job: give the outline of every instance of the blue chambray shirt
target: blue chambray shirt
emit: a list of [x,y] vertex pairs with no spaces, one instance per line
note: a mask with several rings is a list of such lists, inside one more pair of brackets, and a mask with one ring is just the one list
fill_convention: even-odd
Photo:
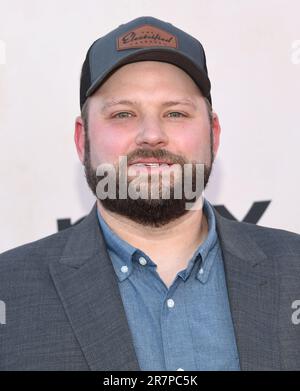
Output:
[[99,221],[113,266],[118,279],[119,288],[132,336],[137,357],[141,370],[148,371],[156,370],[161,371],[186,370],[192,371],[213,370],[240,370],[238,354],[229,304],[222,257],[213,209],[209,202],[204,199],[203,210],[208,220],[208,234],[205,240],[198,248],[189,262],[187,268],[179,272],[169,288],[163,282],[156,270],[157,266],[144,252],[126,242],[110,229],[98,211]]

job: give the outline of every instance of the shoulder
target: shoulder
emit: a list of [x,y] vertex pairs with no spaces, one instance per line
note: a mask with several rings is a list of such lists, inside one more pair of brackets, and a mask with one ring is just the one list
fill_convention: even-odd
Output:
[[263,251],[269,255],[273,255],[275,254],[280,256],[283,255],[296,255],[300,256],[300,235],[296,233],[285,230],[266,227],[248,223],[239,223],[239,229],[243,230],[253,239],[254,239],[259,246],[265,250]]
[[0,256],[0,290],[1,288],[1,282],[22,280],[34,277],[36,281],[39,276],[48,274],[49,265],[52,261],[60,259],[64,252],[67,244],[72,236],[74,243],[77,239],[79,248],[90,235],[91,231],[95,226],[96,219],[96,203],[88,215],[87,215],[76,224],[59,232],[29,243],[17,247],[4,252]]
[[35,241],[28,243],[6,251],[0,254],[0,270],[14,268],[14,267],[23,265],[24,266],[28,266],[37,262],[41,265],[49,262],[48,261],[54,258],[59,256],[62,252],[65,245],[68,239],[74,228],[73,226],[64,230]]
[[267,227],[268,226],[257,225],[252,223],[238,222],[233,222],[233,224],[236,224],[240,227],[238,228],[246,231],[250,234],[255,236],[258,238],[265,238],[272,239],[276,238],[276,239],[280,238],[285,239],[291,241],[295,241],[296,243],[300,241],[300,235],[294,232],[282,229]]
[[254,242],[267,256],[271,257],[294,256],[300,258],[300,235],[296,233],[281,229],[272,228],[249,223],[241,222],[230,220],[222,216],[216,211],[217,225],[221,236],[226,238],[227,243],[231,242],[232,244],[240,247],[247,242]]

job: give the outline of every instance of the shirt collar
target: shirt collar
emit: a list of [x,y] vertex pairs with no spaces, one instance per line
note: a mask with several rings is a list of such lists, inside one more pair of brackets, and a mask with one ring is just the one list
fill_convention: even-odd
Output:
[[98,218],[107,247],[109,255],[117,255],[111,257],[114,269],[120,281],[122,281],[128,277],[132,272],[133,267],[132,262],[133,255],[138,251],[137,249],[124,240],[111,229],[105,221],[97,207]]
[[202,244],[200,244],[196,252],[200,254],[202,261],[202,263],[197,274],[197,279],[203,283],[207,281],[215,259],[217,254],[218,241],[218,237],[216,227],[216,220],[213,208],[211,204],[204,198],[203,208],[203,212],[207,218],[208,228],[208,233],[206,238]]
[[[108,252],[111,257],[114,269],[120,281],[122,281],[129,277],[133,270],[133,262],[139,262],[140,258],[145,258],[147,262],[147,266],[153,267],[157,266],[144,252],[131,245],[126,241],[119,237],[107,224],[97,208],[97,213],[100,226],[107,246]],[[208,201],[204,197],[203,206],[203,212],[206,216],[208,225],[208,233],[206,238],[203,243],[200,244],[190,261],[186,269],[178,273],[182,279],[186,280],[190,274],[195,262],[199,260],[199,270],[197,273],[197,279],[203,283],[207,281],[215,256],[211,257],[208,257],[209,252],[214,249],[217,243],[217,238],[216,223],[213,208]]]

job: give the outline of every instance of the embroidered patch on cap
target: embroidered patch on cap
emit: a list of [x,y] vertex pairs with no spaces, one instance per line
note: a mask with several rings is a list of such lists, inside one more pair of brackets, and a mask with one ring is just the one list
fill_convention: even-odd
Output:
[[117,38],[117,50],[124,50],[128,49],[148,47],[157,46],[162,46],[166,47],[177,48],[177,40],[175,35],[171,34],[166,31],[156,27],[149,25],[144,25],[132,30],[127,32]]

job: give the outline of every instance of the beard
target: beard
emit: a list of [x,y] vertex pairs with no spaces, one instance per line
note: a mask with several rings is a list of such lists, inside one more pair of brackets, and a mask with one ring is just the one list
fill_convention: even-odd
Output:
[[[211,129],[210,138],[210,164],[205,164],[202,173],[202,189],[192,198],[187,199],[184,188],[183,166],[188,163],[192,164],[190,175],[190,181],[192,185],[192,189],[196,188],[197,178],[196,162],[189,162],[181,156],[172,154],[163,149],[158,150],[140,149],[134,151],[127,156],[128,165],[132,161],[138,158],[149,158],[160,159],[166,161],[170,161],[174,164],[180,165],[182,170],[181,191],[182,196],[179,198],[174,197],[174,177],[169,190],[170,197],[166,198],[162,196],[162,181],[161,172],[159,175],[159,198],[152,198],[150,194],[151,183],[150,179],[148,180],[149,190],[147,198],[140,198],[134,199],[128,196],[124,199],[119,197],[120,192],[119,169],[115,165],[116,177],[116,197],[101,199],[97,196],[97,185],[105,176],[96,174],[96,169],[92,167],[90,149],[90,143],[86,127],[84,162],[85,177],[91,190],[101,203],[104,208],[110,211],[128,218],[135,222],[146,226],[155,227],[161,227],[186,214],[188,210],[186,207],[187,203],[193,203],[197,201],[206,187],[208,183],[211,172],[214,159],[213,148],[213,134]],[[130,177],[127,184],[130,185]]]

